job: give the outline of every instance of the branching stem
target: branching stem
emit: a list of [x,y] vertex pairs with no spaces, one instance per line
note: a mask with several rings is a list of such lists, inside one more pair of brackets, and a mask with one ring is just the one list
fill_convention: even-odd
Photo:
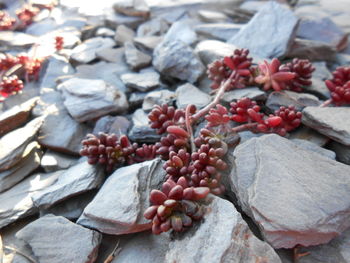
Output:
[[329,99],[325,101],[318,107],[325,107],[331,104],[332,103],[332,99]]
[[248,123],[246,124],[245,124],[232,128],[232,130],[230,130],[234,133],[236,133],[247,130],[251,130],[251,129],[256,127],[259,124],[257,123]]
[[190,135],[190,140],[191,152],[194,152],[195,150],[194,138],[193,133],[191,122],[191,109],[192,105],[187,105],[185,113],[185,122],[187,131]]

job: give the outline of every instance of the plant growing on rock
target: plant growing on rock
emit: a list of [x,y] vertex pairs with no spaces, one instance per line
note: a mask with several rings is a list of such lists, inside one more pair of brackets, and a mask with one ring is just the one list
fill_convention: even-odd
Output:
[[339,67],[332,73],[333,77],[331,80],[326,80],[325,83],[331,94],[331,99],[327,100],[322,106],[325,106],[332,103],[336,105],[337,106],[345,105],[346,104],[350,104],[350,67],[346,67],[342,66],[344,67]]

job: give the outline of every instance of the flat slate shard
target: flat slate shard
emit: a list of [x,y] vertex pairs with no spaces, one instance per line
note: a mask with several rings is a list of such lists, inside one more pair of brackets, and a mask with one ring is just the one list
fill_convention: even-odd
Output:
[[54,172],[56,173],[44,174],[35,174],[30,176],[17,184],[10,189],[0,194],[0,229],[18,220],[34,214],[38,212],[37,206],[35,207],[31,197],[35,192],[41,190],[55,182],[60,175],[60,172]]
[[205,72],[205,68],[199,58],[192,49],[192,48],[183,42],[178,40],[174,40],[170,41],[165,41],[159,44],[155,49],[153,53],[153,65],[158,71],[164,75],[193,83],[197,81],[200,76]]
[[27,225],[16,234],[17,237],[27,242],[31,248],[34,254],[40,262],[60,263],[63,262],[86,263],[93,263],[96,259],[102,236],[96,231],[84,228],[71,222],[64,217],[51,215],[46,215]]
[[165,172],[162,167],[162,162],[158,159],[153,160],[121,168],[117,170],[109,177],[93,200],[85,209],[83,215],[79,218],[78,223],[87,227],[99,230],[101,232],[116,235],[125,234],[143,231],[151,228],[150,222],[143,217],[143,213],[149,206],[149,194],[151,190],[159,187],[164,180],[165,176]]
[[282,57],[287,53],[294,38],[298,20],[291,10],[284,6],[274,1],[271,1],[265,4],[244,27],[227,42],[240,47],[249,49],[251,52],[264,58]]
[[4,135],[4,134],[17,128],[23,124],[28,121],[32,109],[36,104],[38,97],[29,100],[22,104],[18,105],[17,105],[6,111],[1,114],[0,115],[0,136]]
[[64,99],[64,104],[72,117],[79,122],[84,122],[90,120],[112,113],[120,113],[124,111],[128,108],[128,103],[125,94],[117,89],[117,88],[108,84],[102,80],[96,80],[76,78],[72,78],[60,84],[59,88],[62,92]]
[[308,246],[326,243],[350,227],[350,167],[329,158],[302,148],[291,141],[277,135],[265,135],[258,138],[253,138],[238,146],[233,153],[234,165],[230,178],[230,184],[237,197],[242,208],[255,222],[260,228],[265,239],[275,248],[292,248],[297,245]]
[[39,117],[30,122],[22,128],[17,129],[7,134],[0,139],[0,171],[3,171],[12,167],[18,163],[21,159],[24,151],[29,142],[33,140],[43,122],[43,118]]
[[14,185],[19,182],[26,177],[40,165],[40,159],[42,155],[42,152],[38,143],[37,142],[33,142],[28,145],[24,151],[22,156],[22,160],[17,164],[9,169],[0,173],[0,193],[10,188]]
[[96,167],[89,164],[85,161],[83,161],[62,172],[61,176],[58,178],[57,182],[41,191],[39,191],[32,196],[32,200],[37,207],[43,208],[47,208],[57,203],[70,197],[75,196],[93,189],[97,188],[101,185],[104,178],[104,173],[102,169]]
[[332,139],[340,143],[345,145],[350,146],[350,121],[349,116],[350,112],[350,108],[346,107],[306,107],[303,111],[302,123],[307,126]]
[[184,108],[188,105],[191,104],[195,105],[198,109],[202,108],[209,104],[211,101],[211,96],[204,92],[199,89],[193,85],[189,83],[186,83],[186,84],[179,86],[176,90],[177,101],[176,102],[178,108]]

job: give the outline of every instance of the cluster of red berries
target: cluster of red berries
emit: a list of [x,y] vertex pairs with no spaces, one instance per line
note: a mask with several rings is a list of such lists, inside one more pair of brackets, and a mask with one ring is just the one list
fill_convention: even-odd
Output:
[[20,22],[20,28],[24,28],[33,23],[34,17],[39,13],[40,9],[32,6],[33,5],[25,5],[20,9],[16,11],[16,14]]
[[64,38],[61,36],[56,36],[55,39],[55,47],[56,51],[59,51],[63,49],[64,42]]
[[150,127],[154,129],[156,129],[158,134],[161,134],[165,133],[168,127],[174,125],[183,125],[185,120],[185,111],[181,109],[176,109],[172,106],[168,106],[167,104],[162,104],[164,105],[155,105],[152,110],[149,114],[148,117],[151,122]]
[[171,228],[175,231],[180,232],[192,225],[194,221],[200,220],[203,216],[205,212],[204,207],[199,202],[200,200],[205,198],[209,193],[209,188],[205,187],[190,187],[184,177],[180,177],[177,182],[175,182],[169,178],[162,186],[162,190],[152,190],[150,194],[150,202],[153,204],[143,213],[146,219],[152,220],[152,231],[154,234],[158,234],[169,231]]
[[243,88],[250,85],[262,85],[265,91],[266,90],[272,89],[276,91],[287,89],[299,92],[304,88],[312,84],[311,79],[312,73],[315,69],[308,60],[295,59],[288,63],[281,65],[281,63],[276,57],[269,63],[265,61],[256,67],[252,65],[252,58],[248,58],[249,51],[245,49],[236,49],[233,55],[225,57],[210,64],[207,71],[208,78],[212,80],[211,89],[218,89],[224,82],[228,81],[228,87],[225,91],[237,88]]
[[16,93],[22,90],[24,86],[22,81],[15,75],[13,75],[9,77],[3,77],[0,83],[0,95],[4,97],[8,97],[10,95],[14,93]]
[[333,103],[337,106],[343,105],[346,104],[350,104],[350,67],[338,67],[333,73],[333,78],[330,80],[326,80],[325,83],[328,89],[330,90],[331,94],[331,99]]
[[12,18],[7,12],[0,10],[0,31],[11,30],[14,26],[16,22],[16,19]]

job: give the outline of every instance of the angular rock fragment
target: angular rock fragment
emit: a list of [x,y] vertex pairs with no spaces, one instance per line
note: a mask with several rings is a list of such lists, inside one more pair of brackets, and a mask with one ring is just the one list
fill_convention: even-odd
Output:
[[75,164],[78,160],[78,158],[56,152],[49,150],[47,150],[41,159],[40,165],[45,171],[46,172],[53,172],[59,170],[66,169],[70,167]]
[[125,56],[127,64],[134,70],[138,70],[145,67],[149,66],[152,60],[152,57],[140,51],[136,48],[132,42],[127,42],[124,44],[125,52]]
[[45,188],[55,182],[60,175],[60,172],[54,172],[56,173],[44,174],[36,174],[32,175],[14,186],[10,189],[0,194],[0,229],[14,222],[19,219],[35,214],[38,210],[34,205],[31,197],[35,192]]
[[176,40],[184,42],[186,44],[190,45],[194,43],[197,39],[197,36],[193,28],[194,21],[188,20],[181,20],[172,24],[170,28],[164,36],[163,41],[174,41]]
[[33,140],[43,122],[43,118],[40,117],[33,120],[26,125],[22,128],[17,129],[7,134],[0,139],[0,171],[6,170],[12,167],[18,163],[22,159],[23,153],[29,142]]
[[93,80],[76,78],[72,78],[60,84],[59,89],[62,91],[64,99],[64,104],[72,117],[79,122],[90,120],[112,113],[120,113],[124,111],[128,108],[128,103],[125,94],[102,80]]
[[0,32],[0,45],[5,46],[13,48],[26,48],[32,45],[37,42],[37,37],[27,34],[21,32],[11,31],[4,31]]
[[210,38],[212,38],[223,41],[226,41],[233,37],[242,27],[242,25],[240,24],[224,23],[212,23],[210,24],[205,24],[197,25],[195,28],[196,33],[203,36]]
[[118,45],[122,45],[126,42],[130,42],[133,41],[134,35],[135,37],[135,32],[131,29],[124,25],[119,25],[116,30],[115,36],[114,38]]
[[298,20],[291,10],[274,1],[271,1],[265,4],[244,27],[228,41],[230,43],[240,47],[249,49],[253,53],[264,58],[280,57],[286,55],[293,41]]
[[169,28],[168,24],[167,23],[164,19],[156,17],[156,18],[150,20],[140,25],[137,29],[137,37],[147,37],[151,36],[162,35],[166,33]]
[[145,72],[141,73],[133,73],[123,74],[120,79],[124,82],[125,86],[131,89],[135,89],[142,92],[145,92],[158,87],[159,85],[160,87],[160,75],[156,72]]
[[166,76],[188,81],[188,82],[193,83],[197,81],[200,76],[205,72],[205,68],[199,58],[190,47],[181,41],[177,40],[171,41],[165,41],[159,44],[155,49],[153,53],[153,66],[162,74]]
[[231,91],[225,92],[225,94],[222,99],[224,101],[228,103],[230,103],[235,100],[238,100],[245,97],[254,100],[265,101],[266,99],[266,93],[260,89],[256,87],[250,87],[252,88],[236,89]]
[[15,106],[8,110],[4,112],[0,115],[0,136],[4,135],[6,133],[15,129],[25,123],[29,119],[31,112],[32,108],[35,106],[38,99],[38,97],[34,97],[36,98],[31,99],[24,103],[17,106]]
[[185,108],[188,104],[192,104],[196,106],[198,110],[199,109],[204,107],[211,102],[211,96],[206,93],[205,93],[193,85],[189,83],[186,83],[186,84],[179,86],[176,90],[177,101],[176,102],[178,108]]
[[124,62],[125,59],[124,56],[125,51],[124,47],[119,47],[121,48],[108,48],[100,50],[97,53],[98,58],[99,58],[108,62],[116,63],[120,63]]
[[150,9],[147,4],[146,1],[142,0],[118,0],[112,7],[116,10],[115,11],[128,16],[136,16],[145,17],[147,18],[150,14]]
[[147,36],[143,37],[138,37],[134,38],[134,42],[136,46],[141,48],[142,49],[147,49],[145,50],[153,51],[160,42],[162,42],[163,38],[162,36]]
[[202,21],[209,23],[213,23],[228,22],[230,21],[230,18],[228,16],[221,12],[209,10],[199,10],[198,13],[199,16]]
[[350,227],[349,217],[350,213],[350,167],[302,148],[290,141],[277,135],[265,135],[258,138],[251,139],[237,147],[233,154],[235,167],[230,176],[231,186],[236,195],[242,208],[255,222],[260,228],[265,239],[275,248],[292,248],[299,244],[303,246],[317,245],[326,243]]
[[282,106],[288,107],[289,106],[293,106],[299,111],[308,106],[319,106],[321,103],[317,97],[313,95],[304,93],[299,93],[291,91],[283,91],[281,92],[272,92],[269,96],[266,102],[266,106],[273,110],[277,110],[278,109]]
[[204,40],[197,44],[196,48],[195,49],[196,54],[200,57],[201,61],[206,65],[211,63],[216,60],[232,54],[235,49],[237,49],[237,46],[220,41],[214,40]]
[[76,62],[85,64],[90,62],[94,60],[97,56],[97,51],[110,47],[114,47],[115,43],[112,39],[108,38],[104,38],[98,37],[96,38],[91,38],[87,40],[81,44],[77,46],[72,50],[71,59]]
[[350,121],[349,117],[350,112],[350,108],[346,107],[306,107],[303,111],[302,123],[305,125],[334,140],[345,145],[350,146]]
[[34,203],[37,207],[43,208],[47,208],[61,201],[70,197],[75,196],[93,189],[97,188],[101,185],[104,178],[104,173],[100,166],[98,169],[96,166],[91,165],[84,161],[77,164],[73,166],[66,170],[63,170],[62,173],[56,182],[49,187],[37,192],[38,193],[33,194],[32,199]]
[[85,226],[99,230],[100,232],[117,235],[138,232],[150,229],[151,225],[143,216],[144,211],[149,207],[149,194],[151,190],[159,187],[164,180],[165,172],[162,168],[162,162],[158,159],[153,160],[121,168],[117,170],[109,177],[93,200],[85,209],[83,215],[79,218],[78,223]]
[[329,145],[329,149],[335,152],[336,154],[337,160],[338,160],[343,163],[350,165],[350,147],[334,141],[332,141]]
[[16,234],[17,237],[27,242],[36,257],[38,258],[39,262],[48,262],[55,263],[64,262],[87,263],[93,263],[96,259],[100,242],[102,237],[101,234],[96,231],[84,228],[71,222],[67,219],[60,216],[48,215],[43,217],[42,217],[27,225]]
[[37,142],[32,142],[26,147],[24,151],[20,162],[6,171],[0,172],[0,193],[10,188],[14,185],[19,182],[37,168],[39,167],[40,163],[40,159],[42,155],[42,152]]
[[126,134],[128,130],[130,125],[130,121],[126,118],[122,116],[107,116],[100,118],[96,123],[93,132],[94,134],[98,134],[99,132],[108,133],[122,134]]
[[163,89],[165,90],[153,91],[151,92],[146,95],[143,102],[142,107],[143,110],[148,111],[152,109],[154,105],[158,104],[159,105],[166,103],[169,104],[176,98],[175,92],[169,90]]
[[328,150],[322,147],[321,147],[315,143],[311,142],[307,140],[299,139],[291,139],[291,141],[298,145],[300,147],[306,149],[304,150],[309,150],[313,152],[318,153],[323,156],[334,160],[336,159],[336,155],[334,151]]

